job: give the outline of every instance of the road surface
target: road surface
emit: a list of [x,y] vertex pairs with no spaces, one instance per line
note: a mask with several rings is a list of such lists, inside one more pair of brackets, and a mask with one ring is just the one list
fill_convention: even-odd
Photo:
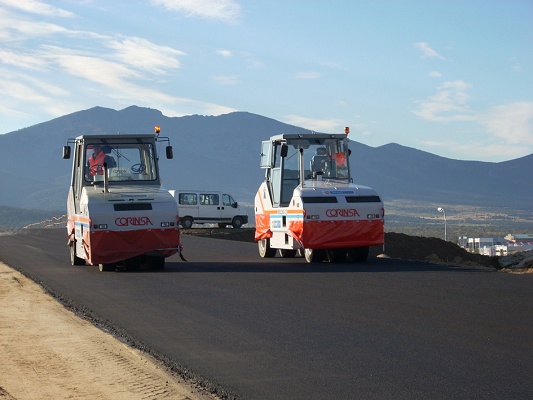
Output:
[[363,264],[308,264],[302,259],[260,259],[255,244],[188,236],[183,237],[185,263],[176,256],[169,259],[163,272],[101,273],[96,266],[70,267],[65,232],[61,229],[28,231],[19,235],[0,237],[0,259],[41,283],[63,301],[120,335],[133,339],[142,348],[163,357],[177,368],[188,371],[220,395],[234,395],[244,399],[342,399],[353,398],[376,399],[497,399],[502,398],[533,399],[533,385],[529,371],[533,361],[533,275],[504,274],[486,269],[465,268],[374,258]]

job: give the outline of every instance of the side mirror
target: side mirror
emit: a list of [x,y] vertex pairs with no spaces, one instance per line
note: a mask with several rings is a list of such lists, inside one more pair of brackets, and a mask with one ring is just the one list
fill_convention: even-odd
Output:
[[63,146],[63,153],[62,158],[65,159],[70,159],[71,153],[71,147],[69,146]]
[[238,208],[238,204],[239,203],[235,202],[232,204],[232,208]]
[[172,146],[166,146],[166,155],[167,159],[173,159],[173,151]]
[[286,157],[288,153],[288,145],[286,144],[282,144],[280,154],[281,157]]

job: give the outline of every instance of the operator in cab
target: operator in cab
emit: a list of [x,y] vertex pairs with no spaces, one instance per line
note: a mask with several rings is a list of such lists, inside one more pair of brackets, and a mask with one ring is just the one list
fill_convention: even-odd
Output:
[[86,178],[92,177],[96,175],[103,175],[104,171],[104,163],[107,163],[108,168],[112,168],[116,166],[116,163],[113,157],[109,156],[104,150],[104,148],[99,144],[92,145],[88,145],[87,148],[89,153],[92,146],[92,154],[88,157],[87,164],[87,169]]

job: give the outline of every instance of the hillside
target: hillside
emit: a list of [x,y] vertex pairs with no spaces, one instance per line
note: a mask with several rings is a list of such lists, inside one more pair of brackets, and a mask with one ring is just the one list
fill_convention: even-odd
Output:
[[[133,106],[119,111],[98,107],[74,113],[0,136],[0,172],[4,189],[0,194],[0,205],[38,210],[64,210],[71,170],[71,161],[61,159],[61,150],[67,139],[83,134],[108,133],[141,133],[152,132],[155,125],[162,126],[162,135],[169,137],[174,148],[175,159],[171,160],[161,159],[161,172],[166,189],[207,189],[228,191],[242,204],[252,207],[254,195],[265,174],[259,167],[260,142],[275,134],[309,132],[304,128],[288,125],[256,114],[238,112],[217,116],[203,116],[167,117],[157,110]],[[533,231],[532,215],[533,181],[531,174],[533,167],[533,154],[519,159],[499,163],[453,160],[396,144],[390,144],[374,148],[358,142],[352,136],[350,164],[354,181],[375,188],[384,200],[390,221],[401,223],[407,218],[406,228],[414,221],[439,224],[441,215],[435,212],[439,205],[454,212],[449,213],[451,223],[453,214],[466,216],[468,209],[479,215],[485,211],[496,216],[518,213],[516,222],[523,223]]]
[[61,225],[62,226],[66,226],[66,220],[63,216],[65,212],[50,210],[45,210],[25,209],[14,207],[0,205],[0,230],[14,230],[26,227],[36,226],[42,228]]

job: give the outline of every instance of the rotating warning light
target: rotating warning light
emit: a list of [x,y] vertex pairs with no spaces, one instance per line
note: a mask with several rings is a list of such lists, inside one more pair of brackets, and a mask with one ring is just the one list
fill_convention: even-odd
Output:
[[345,127],[344,130],[344,132],[347,136],[350,132],[350,128],[349,127]]
[[155,133],[158,134],[159,134],[161,129],[160,130],[160,126],[155,126]]

